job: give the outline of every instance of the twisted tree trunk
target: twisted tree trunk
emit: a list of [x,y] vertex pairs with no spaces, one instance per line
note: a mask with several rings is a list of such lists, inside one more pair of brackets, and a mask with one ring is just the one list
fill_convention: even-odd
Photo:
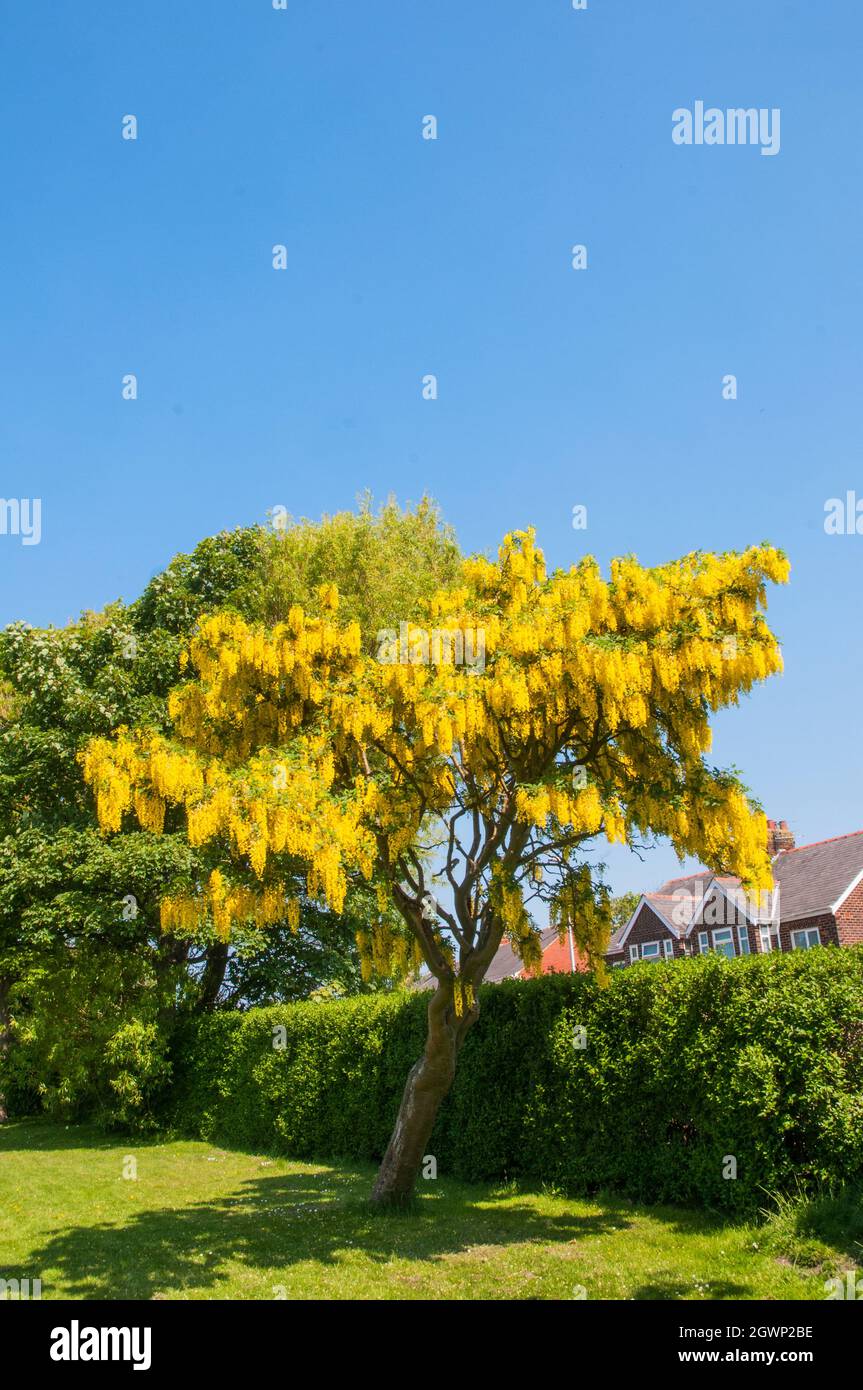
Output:
[[446,979],[439,983],[428,1005],[428,1034],[424,1052],[409,1073],[394,1129],[377,1175],[372,1194],[372,1201],[381,1206],[403,1206],[411,1200],[418,1175],[441,1103],[449,1091],[454,1078],[457,1060],[465,1037],[480,1013],[477,1002],[459,1017],[455,1012],[452,981]]

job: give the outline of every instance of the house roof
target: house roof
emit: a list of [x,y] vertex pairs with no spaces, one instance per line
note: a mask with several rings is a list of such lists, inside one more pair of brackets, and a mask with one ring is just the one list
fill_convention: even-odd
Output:
[[[863,878],[863,830],[779,852],[772,861],[774,881],[779,890],[779,913],[781,923],[831,913],[856,883]],[[668,898],[688,893],[693,897],[692,910],[693,916],[712,880],[727,890],[739,887],[740,879],[730,875],[715,875],[708,869],[699,867],[690,874],[668,880],[653,894],[644,895],[648,900]],[[611,950],[615,949],[613,936]]]
[[690,874],[668,880],[659,886],[655,893],[660,896],[676,896],[687,893],[694,897],[700,898],[706,889],[708,881],[718,876],[708,869],[699,867]]
[[[485,982],[497,982],[520,974],[524,969],[524,964],[516,954],[508,942],[503,940],[485,976]],[[546,950],[549,945],[557,940],[559,934],[556,926],[545,930],[541,933],[539,939],[542,952]]]
[[[525,966],[507,941],[503,941],[493,959],[484,979],[484,983],[493,983],[520,975]],[[539,939],[541,951],[545,952],[549,945],[557,941],[559,935],[557,927],[551,927],[540,933]],[[411,983],[408,988],[413,990],[434,988],[435,978],[427,973]]]
[[676,936],[680,935],[686,924],[677,922],[674,915],[679,906],[679,898],[674,895],[660,892],[653,892],[643,895],[646,901],[667,928]]
[[782,852],[773,860],[774,879],[779,888],[780,921],[785,922],[832,912],[863,874],[863,830]]
[[607,954],[622,951],[630,929],[634,924],[646,904],[659,919],[661,926],[678,939],[687,924],[676,924],[672,915],[678,903],[678,898],[672,894],[659,893],[644,893],[628,921],[612,933]]

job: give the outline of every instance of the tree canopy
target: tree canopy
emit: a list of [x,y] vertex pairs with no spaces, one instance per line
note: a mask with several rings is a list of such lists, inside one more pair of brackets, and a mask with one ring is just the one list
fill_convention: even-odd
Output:
[[[628,556],[615,561],[606,580],[592,558],[549,576],[531,530],[505,536],[496,561],[478,557],[463,562],[459,579],[399,616],[372,652],[356,618],[342,618],[339,586],[331,577],[269,627],[233,610],[202,618],[182,659],[186,676],[168,697],[169,730],[142,723],[90,741],[81,759],[104,832],[116,835],[131,821],[158,835],[181,815],[190,845],[207,864],[207,877],[162,898],[162,927],[189,931],[209,916],[224,939],[249,916],[261,923],[296,916],[304,896],[341,913],[353,883],[373,884],[382,914],[357,941],[367,965],[392,974],[409,954],[426,963],[440,984],[430,1005],[430,1042],[406,1090],[405,1107],[378,1181],[379,1196],[403,1195],[412,1185],[426,1129],[448,1085],[464,1035],[478,1015],[477,987],[505,934],[528,966],[539,951],[531,905],[540,900],[601,971],[611,912],[582,852],[595,837],[631,843],[644,834],[666,835],[680,855],[690,854],[758,889],[771,885],[765,820],[734,773],[710,766],[711,716],[782,666],[779,646],[764,617],[766,582],[787,579],[786,557],[766,545],[721,555],[696,553],[650,569]],[[386,914],[394,902],[402,922]]]

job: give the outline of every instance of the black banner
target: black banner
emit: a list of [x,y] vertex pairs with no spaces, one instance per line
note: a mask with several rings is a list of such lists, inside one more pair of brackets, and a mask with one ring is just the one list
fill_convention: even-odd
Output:
[[859,1351],[861,1324],[859,1312],[835,1304],[858,1300],[838,1298],[821,1303],[768,1301],[675,1303],[567,1301],[565,1311],[553,1301],[518,1303],[518,1324],[513,1323],[513,1304],[485,1303],[477,1325],[478,1304],[467,1300],[448,1305],[444,1327],[439,1310],[419,1301],[382,1311],[380,1304],[346,1302],[289,1304],[164,1301],[145,1305],[123,1302],[6,1301],[0,1305],[4,1358],[13,1348],[27,1370],[62,1380],[71,1375],[88,1378],[103,1371],[154,1374],[182,1372],[256,1375],[279,1366],[293,1377],[309,1357],[330,1375],[342,1359],[355,1373],[370,1372],[373,1355],[389,1365],[399,1352],[415,1360],[417,1373],[422,1375],[431,1331],[437,1327],[442,1350],[480,1329],[479,1361],[493,1367],[515,1337],[527,1351],[532,1334],[560,1340],[574,1372],[602,1359],[604,1371],[685,1369],[755,1367],[771,1373],[802,1367],[822,1378],[843,1368]]

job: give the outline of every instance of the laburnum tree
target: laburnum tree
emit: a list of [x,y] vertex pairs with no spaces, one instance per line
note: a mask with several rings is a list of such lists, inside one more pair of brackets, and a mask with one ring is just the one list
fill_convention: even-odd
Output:
[[91,742],[83,759],[105,833],[118,832],[129,814],[154,833],[177,807],[185,814],[189,844],[211,855],[209,875],[190,891],[166,894],[160,911],[167,929],[210,914],[225,937],[246,916],[277,920],[305,894],[340,912],[353,881],[373,884],[382,914],[357,935],[366,968],[389,972],[407,952],[433,974],[425,1051],[412,1069],[372,1196],[382,1204],[408,1200],[441,1102],[452,1082],[460,1049],[479,1012],[478,988],[504,936],[528,966],[538,963],[537,911],[540,903],[601,973],[611,914],[607,893],[594,880],[586,855],[593,839],[634,843],[649,835],[666,835],[680,856],[689,854],[757,889],[771,885],[765,821],[735,774],[709,766],[710,716],[782,666],[780,649],[764,615],[766,582],[787,580],[787,559],[768,545],[720,555],[697,553],[652,569],[629,557],[614,561],[606,580],[592,558],[550,576],[530,530],[506,536],[496,560],[465,560],[458,585],[436,593],[424,614],[411,613],[369,653],[356,623],[339,621],[339,591],[323,582],[311,612],[295,605],[283,621],[265,629],[229,612],[202,619],[188,649],[188,679],[170,695],[171,736],[144,726]]

